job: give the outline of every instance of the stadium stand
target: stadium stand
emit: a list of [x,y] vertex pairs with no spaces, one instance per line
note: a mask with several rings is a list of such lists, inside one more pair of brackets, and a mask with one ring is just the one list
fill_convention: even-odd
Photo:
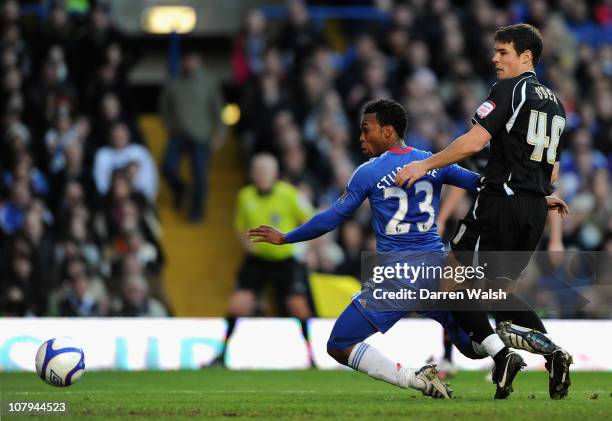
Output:
[[160,222],[155,205],[157,169],[143,141],[137,121],[138,114],[130,98],[127,76],[138,53],[113,25],[103,4],[93,4],[87,14],[69,14],[65,2],[52,2],[47,9],[23,7],[26,12],[45,11],[41,16],[36,13],[21,14],[19,2],[3,1],[0,18],[2,33],[0,48],[2,60],[2,135],[0,227],[0,251],[2,263],[0,312],[5,316],[46,316],[162,315],[168,313],[166,296],[160,279],[165,260],[161,245]]

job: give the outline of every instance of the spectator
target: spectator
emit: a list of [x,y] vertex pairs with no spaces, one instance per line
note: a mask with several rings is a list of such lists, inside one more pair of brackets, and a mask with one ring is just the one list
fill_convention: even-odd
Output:
[[106,285],[96,274],[92,272],[84,259],[80,254],[78,249],[74,253],[65,254],[66,259],[61,264],[61,271],[59,275],[61,282],[51,293],[48,298],[50,315],[65,317],[77,317],[104,316],[108,314],[109,299]]
[[95,317],[104,315],[103,309],[105,304],[99,302],[94,295],[89,277],[83,272],[72,274],[68,284],[68,288],[65,297],[59,302],[59,317]]
[[336,273],[350,275],[360,280],[361,275],[361,252],[364,247],[364,236],[363,231],[360,225],[354,221],[348,221],[342,225],[340,232],[340,242],[345,251],[344,261],[336,268]]
[[4,159],[3,163],[9,168],[13,168],[17,157],[27,153],[30,146],[30,132],[25,125],[18,121],[15,121],[10,123],[3,140],[2,148],[2,152]]
[[571,147],[571,153],[568,149],[562,153],[561,160],[561,174],[564,197],[570,200],[578,193],[585,190],[590,190],[591,186],[590,183],[593,172],[598,169],[607,167],[607,159],[601,152],[592,148],[592,136],[589,130],[584,128],[580,128],[573,133]]
[[41,293],[41,285],[36,284],[36,276],[34,272],[34,268],[29,255],[22,252],[17,252],[10,261],[10,268],[2,283],[2,312],[5,317],[39,316],[43,314],[43,309],[40,298]]
[[234,43],[231,57],[233,73],[234,83],[238,88],[243,87],[251,77],[261,74],[264,68],[264,54],[266,47],[265,33],[266,25],[266,20],[264,14],[258,9],[251,9],[245,15],[241,31]]
[[311,21],[308,9],[305,1],[301,0],[290,0],[287,2],[288,16],[287,21],[283,27],[279,39],[279,44],[284,53],[294,70],[300,71],[304,58],[307,58],[312,48],[320,42],[319,31],[315,24]]
[[181,76],[167,85],[161,95],[160,112],[168,130],[170,137],[165,154],[162,170],[172,190],[175,208],[181,208],[185,187],[179,175],[180,156],[186,152],[191,159],[193,194],[189,219],[193,222],[201,222],[205,213],[208,182],[208,170],[210,154],[220,146],[225,136],[225,128],[221,120],[222,98],[217,84],[203,68],[200,56],[190,51],[183,58]]
[[[58,218],[63,211],[75,204],[74,199],[76,194],[78,197],[78,202],[90,205],[94,204],[97,197],[94,181],[90,171],[85,165],[83,161],[83,151],[81,143],[80,142],[67,145],[63,152],[65,165],[63,169],[51,177],[51,193],[49,202],[52,209]],[[68,199],[70,203],[62,201],[64,199]],[[78,192],[74,191],[78,188]]]
[[113,172],[119,169],[124,169],[128,168],[133,164],[135,165],[132,180],[134,189],[146,196],[149,201],[154,202],[157,194],[158,187],[156,166],[150,153],[144,146],[131,143],[128,128],[122,123],[116,123],[112,128],[110,132],[110,146],[100,148],[96,154],[94,162],[94,180],[99,194],[104,195],[108,192],[111,182]]
[[85,156],[87,162],[92,162],[96,150],[106,145],[109,138],[110,129],[117,123],[124,122],[127,126],[133,143],[144,144],[140,131],[131,115],[122,108],[122,103],[119,97],[113,92],[106,92],[99,100],[98,109],[95,115],[97,117],[93,120],[92,135],[85,147]]
[[115,300],[113,307],[113,315],[123,317],[164,317],[168,316],[167,311],[159,301],[149,296],[149,290],[147,282],[145,278],[141,276],[136,275],[125,278],[122,283],[122,293],[121,297]]
[[69,145],[80,142],[79,134],[73,125],[71,117],[65,108],[59,111],[55,118],[54,126],[48,130],[45,136],[45,143],[47,150],[48,161],[50,162],[49,167],[50,172],[54,174],[59,172],[65,167],[65,162],[64,149]]
[[127,249],[129,253],[135,256],[142,267],[143,267],[154,273],[159,272],[159,262],[156,248],[150,243],[145,240],[142,234],[137,230],[131,230],[125,233],[125,240],[127,244]]
[[74,259],[82,259],[87,265],[93,273],[109,278],[110,276],[110,266],[105,260],[99,247],[94,241],[89,228],[89,212],[81,205],[75,205],[71,210],[71,214],[67,220],[68,227],[65,230],[64,238],[58,245],[55,250],[55,267],[61,267],[67,262]]
[[21,153],[15,158],[13,171],[5,171],[3,175],[3,184],[9,190],[15,182],[22,181],[27,183],[33,193],[34,194],[41,197],[46,197],[49,192],[48,184],[46,178],[42,172],[33,166],[32,157],[27,153]]
[[26,181],[21,180],[12,184],[10,191],[10,200],[0,205],[0,227],[5,234],[10,235],[15,233],[23,226],[27,209],[32,202],[31,191]]
[[333,233],[329,233],[313,240],[311,247],[309,247],[304,258],[305,264],[309,271],[327,273],[335,273],[345,259],[344,251],[336,241],[335,241]]
[[250,128],[244,132],[249,138],[244,141],[245,155],[250,157],[253,153],[264,152],[279,153],[273,140],[273,123],[268,117],[289,108],[290,102],[290,98],[287,93],[287,87],[283,85],[281,79],[277,74],[266,72],[256,79],[243,96],[242,101],[242,107],[247,111],[245,117],[245,124]]
[[40,32],[37,38],[37,45],[35,57],[45,57],[51,49],[58,47],[65,52],[71,53],[74,47],[75,33],[75,28],[73,22],[70,18],[66,9],[64,2],[60,0],[53,3],[47,16],[47,20],[40,28]]
[[[110,9],[104,3],[96,2],[91,8],[88,21],[77,34],[77,56],[80,58],[74,62],[75,71],[77,78],[77,84],[83,91],[86,87],[89,76],[95,73],[96,69],[103,65],[109,47],[113,45],[117,45],[122,54],[126,54],[126,42],[123,35],[115,28],[109,15]],[[90,113],[95,110],[89,109]]]
[[[54,117],[60,112],[70,112],[75,102],[76,92],[67,79],[67,75],[64,70],[63,54],[55,60],[47,59],[42,66],[41,75],[29,88],[26,94],[26,98],[27,102],[26,106],[29,111],[26,115],[26,123],[34,134],[42,136],[47,127],[52,123]],[[47,154],[41,150],[37,149],[34,152],[36,157],[43,157]]]
[[54,257],[54,239],[52,234],[45,224],[45,222],[51,222],[49,214],[42,202],[38,200],[34,200],[25,215],[22,231],[23,237],[27,241],[31,248],[32,252],[30,257],[39,281],[42,285],[51,284],[55,281],[56,271],[53,265]]

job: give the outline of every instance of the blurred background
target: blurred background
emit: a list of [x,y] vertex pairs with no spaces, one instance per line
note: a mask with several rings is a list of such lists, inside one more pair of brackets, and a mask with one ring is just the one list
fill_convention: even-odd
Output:
[[[353,170],[364,160],[357,145],[361,107],[369,100],[391,97],[405,105],[411,118],[406,144],[437,152],[470,127],[470,119],[495,80],[491,62],[493,34],[500,26],[525,21],[538,27],[544,36],[544,51],[537,77],[559,95],[568,114],[558,191],[573,211],[563,222],[563,245],[543,237],[540,250],[612,251],[612,199],[610,181],[612,161],[612,1],[540,0],[510,1],[388,0],[322,1],[192,0],[174,1],[2,0],[0,12],[0,150],[0,315],[9,316],[225,316],[230,302],[237,315],[291,315],[335,317],[359,287],[360,251],[376,249],[367,204],[335,232],[291,250],[309,282],[304,292],[309,310],[277,304],[278,284],[271,283],[249,303],[236,296],[236,283],[246,255],[257,253],[239,235],[243,222],[239,191],[260,177],[293,188],[303,217],[330,206],[343,190]],[[542,316],[558,318],[610,318],[610,298],[587,290],[612,283],[610,272],[587,279],[584,292],[594,304],[582,312],[571,294],[541,294]],[[550,259],[528,275],[534,288],[567,278],[562,266]],[[472,198],[464,197],[440,227],[446,240],[452,234],[456,220],[467,212]],[[272,168],[252,166],[253,157],[271,154]],[[478,161],[463,164],[478,169]]]

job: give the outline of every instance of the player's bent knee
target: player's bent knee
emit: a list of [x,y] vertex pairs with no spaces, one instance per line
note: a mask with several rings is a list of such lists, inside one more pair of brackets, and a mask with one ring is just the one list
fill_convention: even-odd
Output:
[[339,349],[334,347],[328,341],[327,352],[329,356],[330,356],[339,363],[343,365],[347,366],[348,364],[349,357],[353,347],[352,346],[348,348],[343,349]]

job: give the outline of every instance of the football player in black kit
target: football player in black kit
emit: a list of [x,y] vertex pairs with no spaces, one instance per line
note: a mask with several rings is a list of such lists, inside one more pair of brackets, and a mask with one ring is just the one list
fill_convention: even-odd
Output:
[[[558,179],[559,160],[565,122],[564,107],[552,91],[537,80],[534,69],[540,58],[543,49],[541,33],[534,27],[525,23],[500,28],[495,34],[495,50],[492,60],[495,66],[497,81],[492,87],[488,97],[478,108],[473,118],[473,127],[443,150],[424,160],[409,163],[397,175],[395,184],[410,186],[429,171],[461,161],[479,152],[490,142],[490,157],[481,175],[482,189],[465,218],[461,220],[451,242],[454,258],[466,265],[472,265],[470,252],[485,251],[523,251],[506,256],[487,267],[486,276],[493,287],[518,277],[525,268],[542,235],[548,213],[545,197],[553,192],[552,184]],[[482,344],[494,361],[493,380],[497,387],[495,399],[505,399],[512,391],[512,381],[520,369],[525,365],[521,357],[505,346],[504,342],[521,344],[523,349],[544,355],[549,376],[549,393],[552,400],[566,397],[570,386],[569,369],[572,359],[570,354],[553,343],[547,336],[543,323],[533,310],[519,296],[508,294],[516,311],[494,311],[495,318],[507,321],[498,325],[498,337],[494,332],[484,311],[456,311],[452,314],[465,331],[470,332],[474,341]]]
[[[451,218],[451,216],[461,201],[467,195],[472,203],[476,200],[477,194],[472,193],[460,188],[453,186],[445,186],[445,190],[441,199],[440,206],[436,222],[439,234],[442,238],[443,243],[446,244],[450,241],[452,232],[455,232],[456,224]],[[442,337],[444,351],[442,359],[437,362],[438,375],[440,379],[447,379],[453,376],[458,372],[458,368],[453,361],[453,343],[449,334],[445,328]],[[471,156],[459,164],[472,171],[481,174],[486,166],[490,155],[490,148],[488,144],[483,150]]]

